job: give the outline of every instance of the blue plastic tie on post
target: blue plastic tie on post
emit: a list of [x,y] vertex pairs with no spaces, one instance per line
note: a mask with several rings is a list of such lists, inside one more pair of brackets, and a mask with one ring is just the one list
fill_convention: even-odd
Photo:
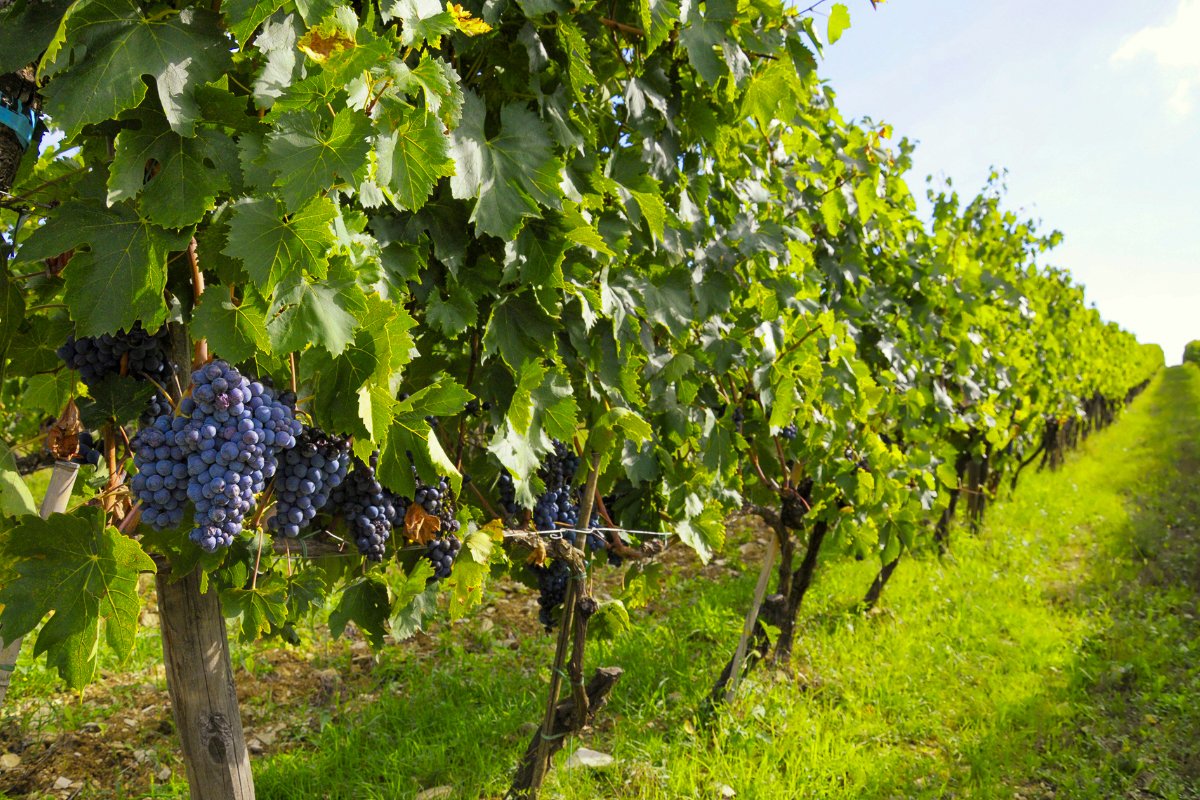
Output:
[[22,150],[26,150],[32,142],[36,123],[36,113],[32,108],[26,109],[18,100],[15,111],[0,103],[0,124],[12,130],[17,138]]

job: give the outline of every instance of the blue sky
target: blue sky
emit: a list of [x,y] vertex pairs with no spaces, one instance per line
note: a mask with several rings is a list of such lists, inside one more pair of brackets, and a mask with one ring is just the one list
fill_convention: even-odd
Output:
[[1179,362],[1185,341],[1200,338],[1200,0],[1101,0],[1089,3],[1010,0],[982,3],[947,0],[890,0],[873,11],[868,0],[843,0],[851,9],[852,27],[827,52],[821,71],[835,89],[843,115],[891,123],[898,134],[919,141],[909,187],[923,196],[925,175],[950,178],[963,196],[975,195],[992,166],[1007,169],[1008,204],[1064,233],[1066,241],[1045,260],[1070,269],[1104,317],[1165,348],[1169,364]]

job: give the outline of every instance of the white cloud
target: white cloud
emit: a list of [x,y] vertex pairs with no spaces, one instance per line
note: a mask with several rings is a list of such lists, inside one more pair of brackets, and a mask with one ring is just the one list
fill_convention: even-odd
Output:
[[1165,25],[1145,27],[1127,38],[1112,55],[1110,60],[1114,63],[1130,62],[1145,56],[1151,56],[1159,67],[1175,84],[1166,104],[1173,111],[1182,115],[1189,113],[1193,107],[1194,95],[1200,88],[1200,0],[1180,0],[1174,18]]

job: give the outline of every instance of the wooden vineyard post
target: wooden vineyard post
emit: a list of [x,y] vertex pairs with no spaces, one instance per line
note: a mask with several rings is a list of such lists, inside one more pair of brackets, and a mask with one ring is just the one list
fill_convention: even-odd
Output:
[[[595,601],[587,594],[584,575],[576,574],[568,585],[564,601],[545,715],[539,728],[534,734],[519,765],[507,797],[534,800],[538,797],[554,754],[564,746],[568,736],[578,733],[588,725],[608,699],[623,670],[616,668],[599,668],[585,685],[583,678],[583,663],[588,619],[595,610]],[[589,464],[589,473],[578,517],[586,525],[590,522],[599,475],[599,455],[592,454]],[[558,699],[565,668],[570,684],[570,697],[560,703]],[[586,534],[576,534],[575,549],[582,550],[586,540]]]
[[174,718],[180,737],[192,800],[252,800],[255,795],[248,754],[240,718],[225,625],[216,588],[212,585],[205,594],[200,591],[200,574],[198,570],[173,583],[170,574],[161,564],[156,581],[167,684]]
[[[47,519],[52,513],[65,513],[79,469],[79,465],[69,461],[60,460],[55,463],[48,488],[40,509],[41,519]],[[4,643],[0,653],[0,705],[3,705],[20,650],[22,637],[10,643]]]

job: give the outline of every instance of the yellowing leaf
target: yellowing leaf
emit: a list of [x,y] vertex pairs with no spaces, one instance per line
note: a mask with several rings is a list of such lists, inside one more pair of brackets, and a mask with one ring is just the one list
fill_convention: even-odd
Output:
[[456,29],[468,36],[474,36],[492,31],[491,26],[483,20],[473,17],[471,13],[463,8],[460,4],[453,4],[447,1],[446,8],[453,18]]
[[338,53],[354,47],[356,43],[354,37],[347,32],[338,27],[319,25],[308,31],[297,43],[297,47],[317,63],[323,63]]

